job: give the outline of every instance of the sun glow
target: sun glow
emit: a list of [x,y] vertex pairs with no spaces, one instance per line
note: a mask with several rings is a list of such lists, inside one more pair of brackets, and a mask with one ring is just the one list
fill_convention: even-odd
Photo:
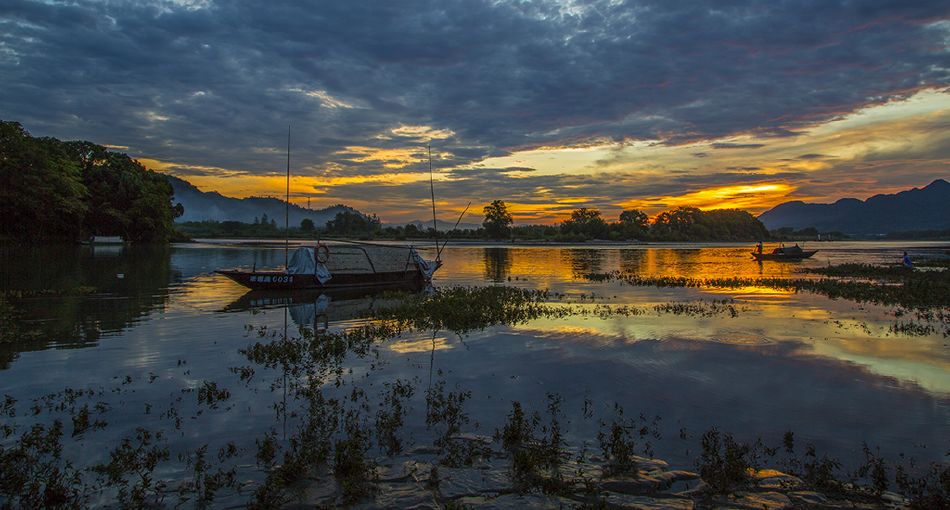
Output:
[[770,183],[766,184],[734,185],[705,189],[678,196],[666,196],[626,200],[617,205],[625,209],[640,209],[653,214],[672,208],[684,206],[696,207],[704,210],[729,208],[734,209],[744,209],[753,212],[759,212],[782,200],[786,200],[795,190],[794,186],[783,183]]

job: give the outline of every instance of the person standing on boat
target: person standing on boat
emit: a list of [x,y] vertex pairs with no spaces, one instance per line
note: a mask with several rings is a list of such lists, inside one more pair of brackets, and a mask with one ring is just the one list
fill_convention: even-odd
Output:
[[907,252],[905,250],[903,253],[902,261],[902,265],[907,268],[913,269],[914,267],[912,262]]

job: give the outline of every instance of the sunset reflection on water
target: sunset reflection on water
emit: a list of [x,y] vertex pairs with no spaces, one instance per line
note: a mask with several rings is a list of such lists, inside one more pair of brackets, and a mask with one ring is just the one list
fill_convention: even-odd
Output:
[[[680,428],[694,434],[715,424],[744,438],[779,437],[788,429],[842,458],[860,458],[856,446],[865,441],[892,455],[905,452],[924,459],[939,458],[937,446],[950,436],[950,351],[941,333],[913,336],[891,333],[895,309],[756,285],[727,288],[638,287],[616,280],[596,281],[587,277],[594,273],[703,278],[802,278],[801,268],[846,262],[888,263],[906,249],[917,257],[929,247],[854,243],[822,243],[815,258],[795,264],[754,262],[746,245],[564,246],[452,245],[442,253],[444,267],[436,274],[435,287],[504,285],[547,292],[546,305],[572,308],[572,313],[460,333],[449,331],[409,331],[373,345],[368,358],[345,357],[342,373],[380,389],[396,379],[428,385],[442,379],[453,389],[473,391],[467,410],[486,427],[498,427],[510,410],[510,402],[543,403],[549,392],[564,396],[564,408],[574,411],[589,399],[602,414],[612,412],[614,402],[633,412],[662,417],[666,436],[676,437]],[[162,250],[77,251],[5,257],[7,285],[13,288],[88,285],[104,290],[93,294],[24,300],[25,319],[46,329],[46,340],[0,350],[0,390],[25,400],[87,382],[160,378],[138,389],[138,398],[160,400],[209,379],[227,387],[250,413],[223,416],[198,436],[245,430],[250,436],[269,426],[267,413],[257,404],[269,392],[263,367],[247,389],[231,369],[249,363],[241,351],[254,341],[270,342],[285,329],[293,336],[324,334],[371,323],[367,316],[402,299],[389,294],[257,296],[212,271],[224,267],[279,266],[283,260],[282,248],[201,243]],[[693,456],[675,445],[657,450],[659,455],[687,467]],[[593,423],[575,421],[564,433],[573,438],[597,436]],[[407,420],[408,432],[420,438],[427,434],[422,421]],[[702,313],[676,313],[666,305],[695,304]],[[432,259],[432,244],[419,242],[420,252]],[[637,313],[610,313],[622,306]]]
[[939,334],[909,338],[889,330],[895,319],[892,307],[830,299],[819,295],[765,286],[682,288],[633,287],[617,281],[590,282],[586,275],[613,271],[642,276],[685,276],[698,279],[737,278],[810,278],[801,269],[858,260],[875,263],[898,258],[900,246],[856,254],[858,243],[825,243],[829,249],[802,263],[759,263],[749,256],[750,246],[677,247],[639,247],[623,249],[612,247],[568,248],[525,247],[449,248],[445,255],[446,265],[439,280],[445,284],[488,282],[563,293],[576,304],[578,296],[595,295],[594,302],[615,305],[631,305],[646,309],[671,301],[722,299],[732,300],[740,310],[739,317],[697,317],[650,313],[638,316],[601,318],[589,315],[533,320],[514,329],[541,336],[567,338],[597,343],[606,340],[626,342],[659,339],[676,339],[751,347],[783,342],[793,345],[797,355],[821,357],[859,365],[875,374],[918,385],[938,394],[950,394],[950,353],[946,348],[946,339]]

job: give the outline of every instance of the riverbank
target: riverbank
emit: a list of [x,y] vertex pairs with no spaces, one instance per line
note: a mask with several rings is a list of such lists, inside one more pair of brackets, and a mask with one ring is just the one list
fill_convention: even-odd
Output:
[[[451,247],[536,247],[555,248],[559,247],[572,248],[598,247],[621,248],[665,248],[748,247],[750,254],[754,247],[754,243],[729,241],[717,242],[656,242],[626,241],[585,241],[579,242],[515,240],[492,240],[440,239],[439,243]],[[950,252],[950,244],[944,241],[855,241],[812,241],[804,245],[819,250],[845,247],[888,248],[895,250],[908,249],[923,249]],[[230,237],[226,238],[195,238],[190,243],[218,244],[252,246],[278,246],[283,247],[287,240],[280,238],[245,238]],[[432,238],[416,238],[400,240],[390,239],[324,238],[321,242],[343,242],[393,244],[405,245],[409,244],[423,248],[434,246],[435,242]],[[304,245],[316,243],[318,239],[290,238],[288,243],[293,246]]]
[[698,472],[671,468],[664,460],[631,455],[627,460],[631,465],[625,472],[613,472],[604,458],[574,449],[565,449],[563,463],[545,466],[542,473],[523,473],[524,467],[502,450],[493,437],[459,433],[451,439],[462,448],[481,452],[469,465],[444,465],[433,447],[418,447],[401,456],[377,458],[359,495],[346,492],[345,483],[325,472],[301,484],[284,508],[327,508],[356,503],[362,508],[518,509],[522,508],[605,509],[740,509],[757,510],[854,508],[858,509],[937,508],[947,500],[929,492],[914,501],[888,490],[879,492],[870,487],[827,480],[821,488],[797,476],[774,469],[749,469],[733,480],[736,486],[724,490],[705,480]]

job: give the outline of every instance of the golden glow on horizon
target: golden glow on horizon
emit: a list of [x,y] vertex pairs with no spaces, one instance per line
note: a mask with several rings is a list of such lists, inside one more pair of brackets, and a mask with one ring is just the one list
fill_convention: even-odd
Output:
[[[494,157],[466,166],[437,168],[437,180],[464,179],[466,169],[493,168],[525,168],[531,170],[506,172],[507,179],[539,178],[537,187],[506,188],[502,179],[490,196],[442,197],[440,211],[458,213],[470,199],[473,203],[465,222],[480,222],[481,208],[493,199],[503,199],[512,210],[516,223],[554,223],[566,219],[572,209],[586,206],[600,209],[604,217],[613,221],[623,208],[641,208],[651,215],[680,205],[704,208],[740,208],[756,214],[787,200],[833,201],[848,196],[863,198],[878,193],[891,193],[907,188],[908,180],[888,179],[886,183],[860,169],[887,168],[910,177],[917,173],[937,174],[950,168],[950,160],[940,157],[950,140],[950,93],[940,90],[924,90],[907,99],[875,105],[799,131],[794,136],[771,138],[747,134],[680,145],[665,145],[658,140],[613,142],[598,140],[571,146],[547,146]],[[429,214],[427,201],[367,196],[363,199],[333,199],[335,188],[347,188],[346,197],[362,196],[353,190],[364,184],[423,184],[428,175],[399,171],[413,165],[425,165],[425,147],[385,148],[357,145],[338,151],[337,157],[390,170],[384,174],[339,175],[343,167],[328,161],[317,170],[328,177],[298,176],[292,180],[292,200],[323,196],[320,207],[343,201],[392,222],[422,219]],[[280,174],[255,175],[252,171],[162,162],[143,158],[145,166],[184,177],[205,191],[214,190],[228,196],[280,196],[284,185]],[[389,141],[401,137],[429,140],[453,138],[456,133],[428,125],[400,125],[382,133],[376,138]],[[668,182],[671,188],[681,181],[681,191],[655,196],[615,196],[619,189],[649,189]],[[433,159],[449,161],[452,155],[433,149]],[[591,181],[604,183],[602,189],[590,186]],[[582,178],[586,185],[576,184],[571,178]],[[718,175],[729,182],[717,182]]]
[[726,186],[706,189],[678,196],[656,197],[644,199],[635,199],[621,202],[617,205],[624,209],[639,209],[653,211],[659,208],[665,210],[683,206],[690,206],[702,209],[722,209],[727,208],[734,209],[757,210],[782,201],[796,189],[790,185],[782,183],[771,184],[740,185]]
[[[282,198],[286,183],[286,177],[282,174],[256,175],[244,172],[210,167],[185,166],[175,163],[142,158],[138,160],[148,168],[170,174],[184,177],[192,184],[204,191],[215,191],[229,197],[244,198],[255,196],[270,196]],[[415,182],[428,181],[428,175],[417,173],[386,173],[378,174],[343,176],[325,176],[291,175],[290,184],[291,203],[306,203],[308,197],[313,198],[327,194],[327,189],[336,186],[370,183],[402,184]],[[200,170],[201,174],[188,174],[188,169]],[[312,204],[316,209],[318,204]]]

